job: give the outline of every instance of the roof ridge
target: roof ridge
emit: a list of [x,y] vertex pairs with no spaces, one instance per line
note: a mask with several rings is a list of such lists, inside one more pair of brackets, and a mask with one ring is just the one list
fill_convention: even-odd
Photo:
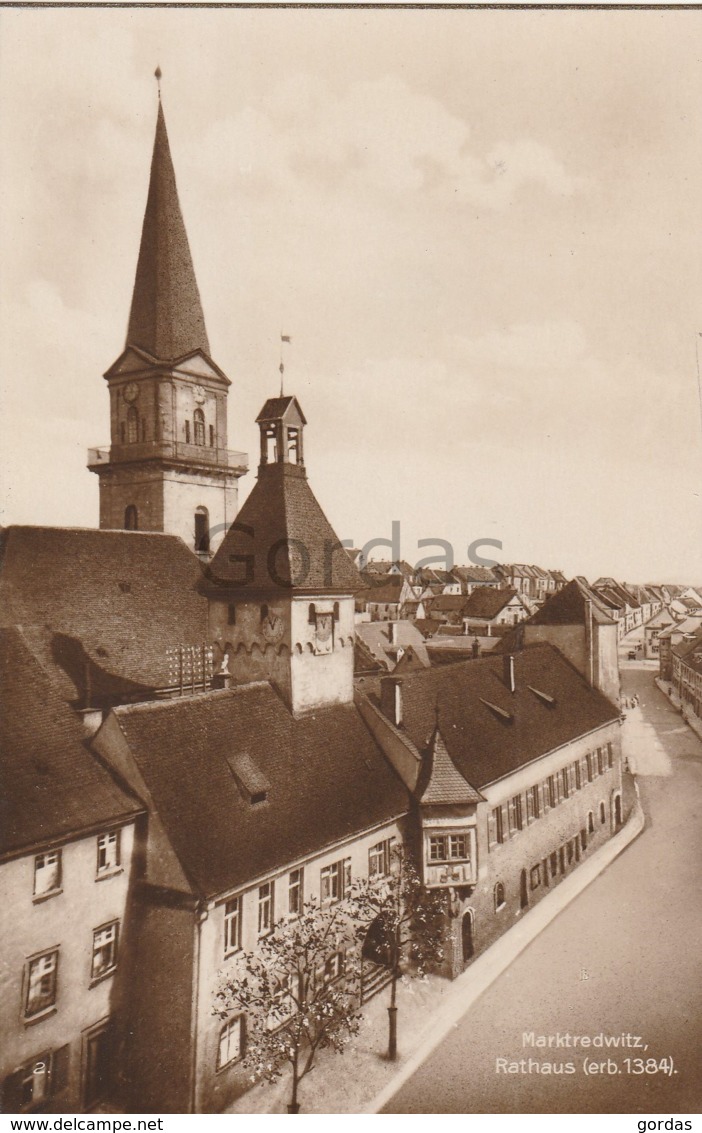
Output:
[[141,711],[169,708],[187,702],[200,701],[217,697],[230,697],[258,688],[267,688],[275,692],[271,682],[266,680],[259,680],[237,685],[227,689],[213,689],[156,700],[141,701],[136,703],[119,705],[115,706],[113,710],[119,716],[134,714]]

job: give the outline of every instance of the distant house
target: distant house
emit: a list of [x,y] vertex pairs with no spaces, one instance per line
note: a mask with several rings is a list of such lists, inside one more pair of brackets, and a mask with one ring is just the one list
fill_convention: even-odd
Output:
[[437,634],[425,644],[431,665],[440,665],[479,658],[497,649],[501,643],[501,638],[497,636],[479,636],[468,634],[451,632],[453,627],[445,626],[439,626]]
[[[401,660],[409,654],[410,659],[416,658],[422,667],[428,667],[430,662],[423,635],[413,622],[405,620],[392,620],[385,622],[376,621],[358,625],[356,629],[356,638],[365,648],[365,652],[357,660],[356,673],[370,671],[365,667],[367,655],[387,673],[394,671]],[[358,662],[364,667],[359,669]]]
[[379,585],[373,585],[357,592],[355,598],[356,614],[367,614],[370,621],[381,621],[397,619],[400,615],[404,582],[401,577],[390,578],[385,577]]
[[462,616],[467,600],[462,594],[440,594],[431,601],[426,603],[429,618],[440,623],[458,626],[462,626]]
[[702,718],[702,628],[699,628],[691,641],[683,641],[672,647],[673,667],[672,677],[675,688],[682,703],[687,706],[698,718]]
[[467,596],[478,587],[490,587],[497,588],[500,584],[497,576],[491,568],[479,566],[458,566],[453,568],[452,575],[459,581],[461,588],[460,592]]
[[463,609],[463,622],[466,633],[482,631],[489,637],[492,628],[499,626],[515,625],[527,618],[530,612],[522,597],[516,591],[509,589],[496,589],[489,587],[482,587],[473,591],[465,601]]
[[661,610],[644,625],[644,659],[658,659],[660,650],[659,637],[661,631],[666,629],[671,626],[676,624],[675,619],[668,610]]
[[671,680],[673,676],[673,648],[682,642],[692,640],[702,624],[702,617],[697,616],[685,619],[660,631],[658,638],[659,652],[659,677],[664,680]]

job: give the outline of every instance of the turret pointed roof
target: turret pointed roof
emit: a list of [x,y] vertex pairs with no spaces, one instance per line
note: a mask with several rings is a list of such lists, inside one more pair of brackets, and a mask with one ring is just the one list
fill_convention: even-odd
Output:
[[459,805],[472,804],[482,801],[483,796],[471,786],[459,771],[451,758],[437,722],[419,775],[415,791],[417,801],[425,805]]
[[284,593],[304,592],[349,594],[362,588],[362,579],[341,545],[310,487],[302,467],[285,463],[273,463],[262,467],[255,485],[209,566],[209,579],[217,585],[234,584],[243,598],[248,590]]
[[145,213],[127,336],[127,345],[141,349],[161,361],[171,361],[198,349],[209,355],[209,347],[201,302],[186,232],[180,207],[162,104],[159,100],[157,121],[148,195]]

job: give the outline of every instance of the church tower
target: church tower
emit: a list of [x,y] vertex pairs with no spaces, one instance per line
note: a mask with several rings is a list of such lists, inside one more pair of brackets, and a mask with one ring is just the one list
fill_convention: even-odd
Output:
[[230,381],[211,358],[200,297],[179,201],[160,94],[149,186],[125,349],[105,375],[110,395],[111,447],[90,450],[88,468],[100,477],[100,528],[136,529],[178,535],[205,560],[217,549],[237,512],[237,479],[247,471],[247,455],[227,450],[227,398]]
[[274,683],[294,715],[353,701],[354,633],[354,593],[362,585],[359,574],[327,520],[308,483],[304,460],[303,434],[306,421],[297,399],[291,395],[268,399],[257,419],[261,438],[261,455],[257,482],[208,568],[207,592],[210,612],[210,640],[216,644],[225,669],[235,681],[268,680]]

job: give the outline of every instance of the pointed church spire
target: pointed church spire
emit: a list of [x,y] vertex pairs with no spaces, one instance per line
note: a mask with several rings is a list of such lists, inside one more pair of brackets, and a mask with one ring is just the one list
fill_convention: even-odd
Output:
[[138,347],[161,361],[170,361],[198,348],[209,355],[209,347],[200,297],[179,201],[160,94],[160,69],[156,69],[159,88],[158,114],[149,186],[127,336],[127,345]]

